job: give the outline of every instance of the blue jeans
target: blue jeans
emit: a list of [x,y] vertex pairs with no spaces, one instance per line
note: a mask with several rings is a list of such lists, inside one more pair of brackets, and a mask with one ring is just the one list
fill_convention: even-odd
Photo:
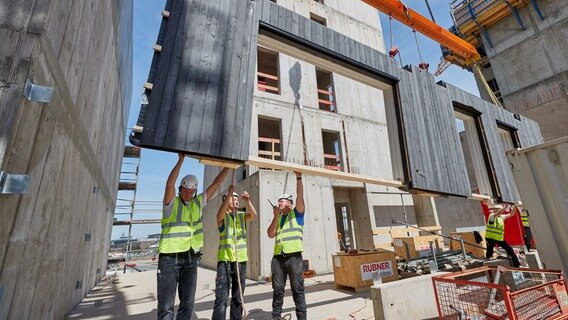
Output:
[[[239,291],[239,284],[236,271],[236,262],[230,262],[218,261],[217,270],[215,294],[215,300],[212,318],[212,320],[226,320],[226,311],[229,292],[231,288],[231,299],[230,320],[238,320],[242,319],[243,310],[241,298]],[[239,274],[241,286],[244,295],[245,284],[246,280],[246,262],[239,262]]]
[[174,320],[174,309],[176,290],[177,288],[180,301],[176,319],[179,320],[190,320],[192,316],[195,299],[197,276],[197,269],[201,254],[192,251],[186,252],[167,254],[160,254],[159,257],[157,275],[158,320]]
[[283,303],[287,276],[290,276],[290,281],[291,289],[296,308],[296,316],[298,320],[307,320],[307,307],[305,299],[303,269],[303,259],[300,252],[286,255],[277,255],[273,257],[271,265],[272,273],[273,300],[272,305],[272,319],[281,319],[282,307]]

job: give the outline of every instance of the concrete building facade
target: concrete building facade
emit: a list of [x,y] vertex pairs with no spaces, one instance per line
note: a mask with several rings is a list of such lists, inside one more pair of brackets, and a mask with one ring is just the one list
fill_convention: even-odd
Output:
[[[0,319],[63,319],[105,274],[120,168],[124,147],[124,136],[131,95],[132,61],[132,33],[133,1],[49,1],[3,1],[0,7],[0,170],[2,174],[0,204]],[[25,96],[26,81],[52,89],[52,96],[34,94]],[[21,175],[29,178],[10,181],[21,182],[21,193],[8,193],[4,178]]]
[[[509,13],[506,17],[492,25],[483,27],[487,36],[477,36],[487,57],[482,65],[484,76],[494,91],[501,99],[506,109],[512,112],[521,114],[537,122],[546,141],[562,137],[568,135],[568,127],[564,124],[568,123],[568,2],[561,0],[537,0],[528,2],[522,7],[515,9],[516,15],[506,9]],[[477,80],[482,97],[489,100],[480,79]],[[481,1],[473,1],[473,6],[482,5]],[[494,15],[501,14],[495,11]]]

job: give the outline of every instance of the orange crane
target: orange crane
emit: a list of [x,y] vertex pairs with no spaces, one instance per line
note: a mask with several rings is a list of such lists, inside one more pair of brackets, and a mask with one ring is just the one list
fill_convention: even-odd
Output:
[[481,79],[493,103],[501,107],[501,104],[487,83],[477,63],[482,58],[474,46],[437,24],[431,21],[417,12],[409,8],[401,0],[362,0],[362,1],[402,23],[419,32],[442,45],[453,52],[454,56],[463,59],[462,64],[466,66],[471,66],[474,71]]

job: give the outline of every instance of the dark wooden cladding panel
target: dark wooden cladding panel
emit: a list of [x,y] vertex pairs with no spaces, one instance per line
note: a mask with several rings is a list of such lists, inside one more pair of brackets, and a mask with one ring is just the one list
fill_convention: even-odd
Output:
[[161,52],[158,59],[154,60],[150,70],[150,75],[155,74],[152,91],[148,94],[149,104],[145,107],[146,111],[144,122],[144,129],[142,137],[142,144],[145,140],[150,141],[154,144],[156,131],[167,129],[158,126],[158,120],[160,116],[165,89],[165,84],[170,68],[170,61],[172,57],[178,28],[178,24],[183,13],[182,10],[183,1],[174,1],[171,7],[170,15],[165,26],[164,39]]
[[239,106],[248,106],[247,108],[252,109],[252,102],[248,103],[245,101],[247,98],[252,100],[253,91],[250,91],[250,97],[246,87],[255,88],[245,79],[250,75],[254,75],[254,68],[251,72],[248,67],[251,63],[254,67],[256,63],[256,57],[251,57],[250,50],[256,51],[256,46],[252,47],[249,42],[252,38],[256,38],[256,28],[251,34],[252,25],[258,25],[254,16],[254,2],[249,2],[246,6],[244,5],[239,8],[239,15],[241,18],[237,23],[236,31],[234,36],[235,46],[235,51],[231,58],[231,69],[227,70],[231,79],[234,79],[235,83],[230,89],[227,95],[227,101],[226,105],[231,106],[229,109],[234,111],[227,114],[226,123],[224,130],[223,137],[232,138],[235,143],[229,144],[222,144],[222,152],[229,152],[243,144],[249,144],[250,134],[249,130],[243,130],[246,119],[251,118],[250,114],[246,114],[237,110]]
[[[256,80],[256,73],[255,75],[257,56],[257,48],[258,21],[255,17],[254,11],[257,4],[253,1],[249,1],[247,7],[245,26],[242,39],[242,54],[239,78],[239,87],[238,92],[246,94],[239,94],[239,98],[237,101],[237,106],[248,106],[249,109],[252,109],[254,96],[254,91],[256,84],[250,85],[250,81],[247,81],[247,77],[252,74]],[[240,145],[246,145],[250,144],[252,116],[243,112],[237,112],[235,118],[235,129],[233,133],[229,132],[226,134],[229,137],[235,136],[235,142],[232,148],[236,148]]]
[[[233,144],[224,144],[224,137],[229,137],[234,131],[234,122],[224,120],[226,119],[235,119],[237,107],[235,104],[237,88],[236,84],[231,86],[224,86],[220,88],[219,105],[228,106],[225,110],[223,117],[217,117],[215,120],[215,126],[222,127],[222,131],[217,132],[213,140],[213,144],[217,149],[213,150],[213,154],[231,154],[233,151]],[[229,26],[226,41],[228,43],[235,43],[232,47],[224,51],[223,59],[224,63],[221,72],[221,83],[226,83],[231,79],[236,79],[240,73],[238,57],[244,49],[241,43],[237,39],[243,35],[243,29],[244,19],[234,19],[230,18],[228,22]],[[246,7],[240,6],[232,6],[229,17],[245,17]]]
[[169,57],[169,70],[164,83],[157,83],[158,86],[163,86],[163,93],[160,110],[156,125],[156,132],[154,138],[154,142],[170,147],[175,147],[175,143],[176,139],[172,139],[172,133],[178,132],[179,124],[176,120],[179,119],[179,113],[187,106],[178,102],[176,93],[184,87],[184,63],[187,52],[187,38],[180,30],[186,30],[189,23],[193,17],[192,14],[193,10],[189,7],[190,3],[183,1],[180,10],[185,13],[180,17],[176,24],[177,26],[175,34],[175,38],[171,37],[166,40],[169,46],[173,46],[172,53]]
[[[497,120],[516,128],[523,148],[542,141],[537,124],[523,117],[519,121],[510,113],[450,85],[443,86],[436,84],[434,76],[415,67],[410,70],[402,70],[395,60],[386,55],[267,0],[222,0],[218,1],[196,0],[170,0],[172,8],[164,34],[164,47],[152,67],[156,75],[142,137],[142,146],[193,153],[222,158],[244,160],[248,158],[256,62],[256,50],[259,19],[263,24],[264,32],[298,42],[298,48],[309,48],[318,54],[329,52],[334,60],[345,65],[365,68],[386,83],[398,83],[399,110],[402,115],[403,137],[406,142],[405,154],[408,165],[409,188],[466,197],[471,195],[465,162],[456,128],[453,106],[455,102],[471,107],[480,113],[489,152],[489,158],[494,170],[499,192],[505,201],[512,201],[514,189],[509,167],[502,149],[496,123]],[[187,19],[180,19],[178,14],[185,14]]]
[[[153,81],[153,88],[149,93],[149,97],[140,145],[146,147],[228,159],[243,160],[248,159],[250,118],[252,114],[252,99],[254,84],[254,70],[250,71],[255,62],[250,59],[256,59],[256,36],[258,29],[258,23],[255,14],[256,3],[246,0],[169,0],[170,17],[164,20],[159,41],[163,38],[162,50],[153,61],[150,76]],[[271,10],[278,7],[264,2],[257,8],[269,16]],[[250,47],[254,39],[255,48]]]
[[490,162],[493,167],[497,186],[502,201],[509,202],[515,202],[519,201],[515,191],[515,183],[511,172],[510,165],[503,150],[502,142],[499,133],[497,121],[503,123],[512,128],[516,129],[522,148],[527,147],[543,142],[542,137],[537,123],[533,121],[521,116],[519,121],[514,115],[508,111],[450,85],[447,85],[452,100],[472,108],[481,113],[481,119],[486,140],[488,147]]

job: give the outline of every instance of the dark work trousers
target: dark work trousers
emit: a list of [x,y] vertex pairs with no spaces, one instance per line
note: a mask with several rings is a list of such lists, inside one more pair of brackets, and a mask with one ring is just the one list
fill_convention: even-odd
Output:
[[513,249],[505,240],[501,241],[499,241],[492,239],[486,238],[487,243],[486,258],[488,259],[492,257],[493,256],[494,248],[495,244],[497,244],[506,251],[508,255],[511,259],[515,268],[519,268],[520,267],[520,263],[518,258],[515,254]]
[[159,257],[157,275],[158,320],[174,320],[174,309],[176,290],[177,288],[180,301],[176,319],[179,320],[190,320],[192,316],[195,299],[197,276],[197,269],[200,258],[200,253],[194,253],[193,250],[187,252],[167,254],[160,253]]
[[532,239],[532,233],[530,227],[524,227],[524,242],[527,249],[527,252],[530,252]]
[[[212,320],[226,320],[226,312],[229,290],[231,290],[231,300],[230,319],[235,320],[242,319],[243,309],[241,295],[239,292],[239,287],[236,266],[236,262],[230,262],[218,261],[217,268],[215,295],[215,300],[212,318]],[[246,280],[246,262],[239,262],[239,272],[241,287],[244,295],[245,284]]]
[[273,298],[272,307],[272,319],[281,319],[282,308],[284,297],[286,281],[288,275],[290,278],[291,289],[296,308],[296,316],[298,320],[303,320],[307,319],[307,308],[305,299],[303,269],[303,259],[301,253],[295,253],[287,255],[277,255],[273,257],[271,265],[272,275]]

